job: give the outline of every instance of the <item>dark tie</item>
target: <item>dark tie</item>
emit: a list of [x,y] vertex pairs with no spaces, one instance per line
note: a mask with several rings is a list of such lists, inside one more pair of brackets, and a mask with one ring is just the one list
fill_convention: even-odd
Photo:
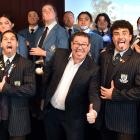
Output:
[[117,53],[113,59],[112,63],[113,61],[113,65],[117,65],[120,61],[121,56],[120,53]]
[[10,60],[8,58],[7,61],[5,63],[5,67],[9,67],[10,63]]
[[7,77],[8,73],[10,66],[10,60],[8,58],[7,61],[5,63],[5,70],[4,75],[6,75]]
[[68,29],[69,38],[71,38],[72,34],[72,29]]
[[42,35],[38,44],[38,47],[42,48],[43,43],[47,33],[48,27],[46,27]]
[[34,29],[31,29],[31,34],[35,33],[34,32]]
[[102,30],[101,35],[102,36],[106,35],[105,34]]

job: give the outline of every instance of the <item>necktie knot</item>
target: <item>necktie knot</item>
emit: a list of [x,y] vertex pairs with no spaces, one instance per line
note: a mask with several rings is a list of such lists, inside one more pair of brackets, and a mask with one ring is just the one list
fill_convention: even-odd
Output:
[[71,38],[72,33],[72,29],[68,29],[69,38],[70,36]]
[[31,29],[31,34],[35,33],[34,32],[34,29]]
[[120,53],[117,53],[113,59],[113,65],[117,65],[120,61],[121,56]]
[[105,34],[102,30],[101,35],[102,36],[106,35]]

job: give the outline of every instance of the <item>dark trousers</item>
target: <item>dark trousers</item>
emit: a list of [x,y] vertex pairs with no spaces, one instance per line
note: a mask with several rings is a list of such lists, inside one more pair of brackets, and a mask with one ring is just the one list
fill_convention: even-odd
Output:
[[107,128],[103,128],[105,129],[101,130],[101,136],[102,140],[138,140],[137,137],[137,135],[135,134],[129,134],[121,133],[109,130]]
[[63,111],[56,109],[51,106],[50,107],[46,109],[46,115],[44,119],[45,130],[46,136],[46,140],[85,140],[85,136],[84,132],[85,134],[84,126],[83,122],[81,120],[77,120],[69,121],[71,120],[66,120],[65,111]]
[[8,133],[7,129],[8,125],[7,121],[1,121],[0,124],[0,140],[8,140]]
[[26,136],[17,136],[13,137],[9,137],[11,138],[8,140],[26,140]]

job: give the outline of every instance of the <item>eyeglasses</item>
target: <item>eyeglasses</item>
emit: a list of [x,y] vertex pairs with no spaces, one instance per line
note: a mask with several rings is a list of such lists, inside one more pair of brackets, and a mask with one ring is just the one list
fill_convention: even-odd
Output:
[[89,44],[82,43],[82,44],[77,42],[73,42],[73,44],[76,48],[77,47],[81,46],[83,48],[87,48]]

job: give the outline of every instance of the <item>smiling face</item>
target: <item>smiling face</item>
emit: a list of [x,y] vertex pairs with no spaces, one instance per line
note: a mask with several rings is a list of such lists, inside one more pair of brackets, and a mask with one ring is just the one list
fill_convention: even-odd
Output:
[[34,26],[38,24],[39,18],[39,17],[36,11],[29,11],[28,14],[28,21],[29,25],[33,25]]
[[115,49],[120,52],[127,50],[130,46],[130,42],[132,38],[132,36],[127,28],[117,28],[119,29],[115,29],[113,32],[112,37],[113,42],[115,46]]
[[99,30],[106,30],[104,29],[108,28],[108,23],[105,18],[104,16],[100,16],[97,22],[97,26]]
[[12,30],[12,29],[14,26],[14,24],[7,18],[3,16],[1,17],[0,18],[0,30],[2,33],[8,30]]
[[3,55],[7,55],[5,56],[10,57],[16,54],[16,50],[18,46],[18,42],[16,37],[14,33],[11,32],[7,32],[2,35],[1,46],[3,50],[2,53],[3,51]]
[[91,24],[91,20],[89,16],[85,13],[84,13],[80,15],[78,21],[78,25],[81,26],[85,26],[89,27]]
[[89,52],[90,48],[90,46],[88,37],[82,36],[75,36],[72,42],[71,43],[72,55],[75,63],[79,63],[84,60]]

